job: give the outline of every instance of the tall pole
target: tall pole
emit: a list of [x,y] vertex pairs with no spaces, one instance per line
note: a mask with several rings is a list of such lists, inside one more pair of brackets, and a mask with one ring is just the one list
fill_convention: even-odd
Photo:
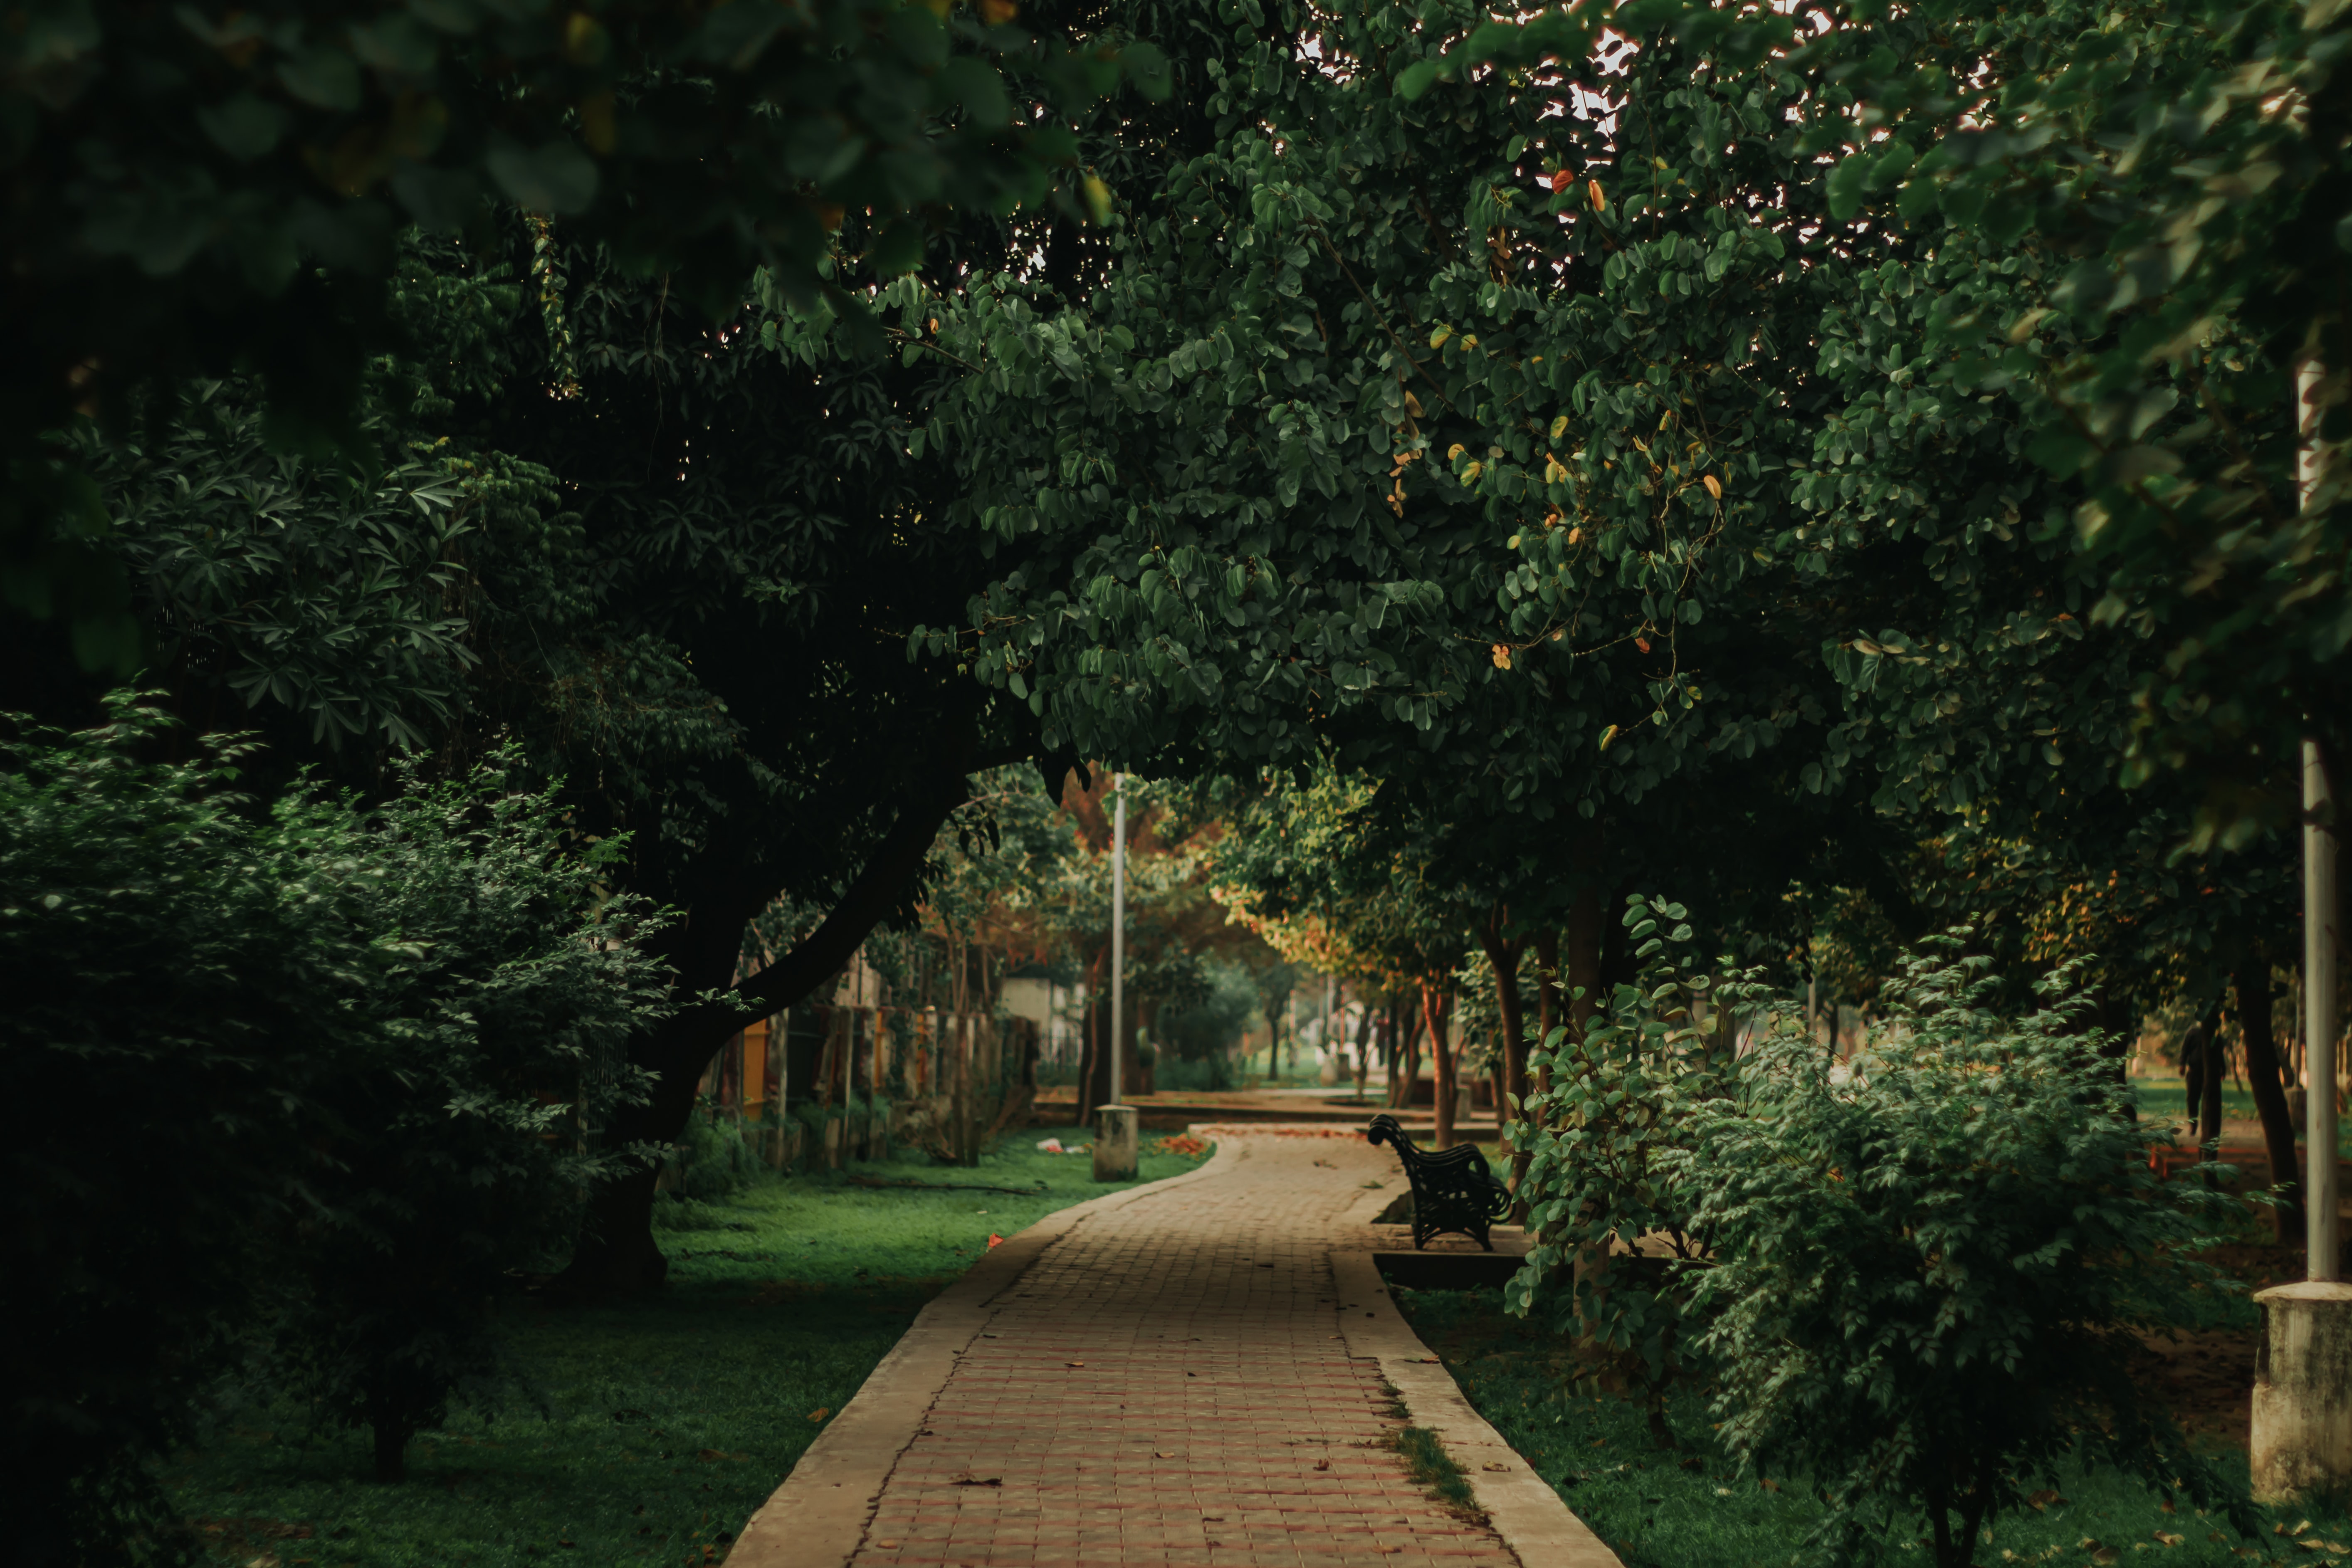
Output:
[[1109,1073],[1109,1104],[1123,1104],[1123,973],[1126,868],[1126,805],[1123,790],[1123,773],[1113,773],[1115,801],[1111,951],[1111,1013]]
[[[2302,748],[2304,826],[2305,958],[2304,990],[2306,1083],[2306,1279],[2317,1283],[2339,1278],[2338,1177],[2336,1089],[2337,1033],[2336,938],[2338,917],[2336,839],[2331,780],[2316,737],[2305,737]],[[2315,354],[2306,354],[2295,367],[2294,384],[2298,431],[2297,476],[2300,505],[2308,510],[2318,479],[2318,393],[2322,369]]]
[[2336,856],[2331,785],[2317,742],[2306,739],[2303,744],[2305,920],[2304,991],[2306,1074],[2306,1278],[2313,1281],[2333,1281],[2338,1278],[2338,1189],[2336,1041],[2337,1028],[2335,941],[2337,923]]

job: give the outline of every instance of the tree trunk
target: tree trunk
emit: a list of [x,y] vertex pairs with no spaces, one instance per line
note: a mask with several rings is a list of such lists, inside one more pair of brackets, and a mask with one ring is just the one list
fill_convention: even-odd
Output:
[[[1525,938],[1511,940],[1505,933],[1508,920],[1508,908],[1499,900],[1493,904],[1479,934],[1495,975],[1498,1012],[1504,1038],[1499,1069],[1496,1075],[1496,1122],[1498,1131],[1507,1130],[1527,1095],[1527,1047],[1517,968],[1526,945]],[[1523,1179],[1532,1155],[1503,1131],[1511,1156],[1507,1184],[1516,1193]]]
[[1598,889],[1589,887],[1579,892],[1570,910],[1566,969],[1567,1006],[1572,1039],[1580,1043],[1593,1018],[1601,1011],[1604,915]]
[[2192,1142],[2198,1141],[2196,1136],[2201,1113],[2201,1094],[2207,1032],[2204,1024],[2200,1022],[2193,1024],[2183,1038],[2181,1046],[2181,1064],[2184,1082],[2185,1100],[2183,1115],[2188,1124]]
[[[972,735],[969,718],[945,741],[943,767],[910,786],[896,817],[817,930],[741,984],[736,984],[744,929],[774,893],[740,866],[717,861],[708,880],[677,900],[686,915],[654,939],[654,950],[675,967],[677,994],[688,998],[719,992],[711,1001],[690,1001],[632,1044],[631,1065],[651,1069],[656,1082],[646,1103],[619,1108],[604,1134],[605,1147],[673,1143],[683,1131],[701,1078],[714,1055],[746,1024],[803,1003],[819,984],[838,973],[878,923],[897,909],[923,868],[941,824],[968,798]],[[580,1244],[552,1289],[560,1296],[577,1298],[629,1294],[660,1287],[668,1268],[650,1232],[656,1170],[641,1162],[592,1192]]]
[[1369,999],[1362,1002],[1362,1009],[1354,1047],[1356,1100],[1360,1102],[1363,1100],[1368,1079],[1370,1048],[1375,1035],[1374,1009]]
[[[1538,1034],[1548,1047],[1551,1045],[1553,1034],[1563,1023],[1565,996],[1560,968],[1560,945],[1559,929],[1548,923],[1538,931],[1533,940],[1538,959]],[[1549,1068],[1535,1069],[1534,1089],[1538,1095],[1549,1092],[1551,1075]]]
[[373,1428],[373,1465],[375,1479],[382,1484],[397,1484],[405,1480],[406,1438],[393,1426],[379,1426]]
[[1410,1110],[1414,1085],[1417,1079],[1420,1056],[1419,1043],[1423,1025],[1422,1009],[1414,1007],[1408,1002],[1400,1010],[1401,1024],[1389,1089],[1388,1103],[1391,1109]]
[[1451,992],[1428,980],[1421,984],[1423,1015],[1431,1035],[1434,1080],[1433,1104],[1435,1148],[1442,1150],[1454,1145],[1454,1059],[1446,1027],[1453,1002]]
[[[2222,1102],[2221,1098],[2226,1047],[2221,1037],[2218,1016],[2207,1033],[2200,1084],[2201,1094],[2197,1139],[2200,1145],[2216,1145],[2221,1133]],[[2218,1147],[2209,1152],[2208,1159],[2218,1158]]]
[[2272,984],[2268,962],[2258,952],[2240,963],[2233,980],[2245,1049],[2245,1074],[2263,1128],[2274,1187],[2280,1190],[2281,1200],[2273,1210],[2277,1241],[2291,1246],[2304,1235],[2304,1217],[2294,1137],[2274,1039],[2271,1011]]

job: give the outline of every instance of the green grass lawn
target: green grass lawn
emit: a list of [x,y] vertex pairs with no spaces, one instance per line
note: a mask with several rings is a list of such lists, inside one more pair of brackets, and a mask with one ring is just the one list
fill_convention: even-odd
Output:
[[[1622,1399],[1564,1394],[1570,1366],[1561,1342],[1504,1312],[1499,1291],[1394,1290],[1394,1298],[1480,1412],[1631,1568],[1786,1568],[1822,1514],[1822,1504],[1793,1488],[1768,1491],[1754,1477],[1740,1480],[1713,1445],[1704,1403],[1696,1394],[1676,1401],[1670,1416],[1682,1451],[1666,1450],[1654,1441],[1638,1407]],[[2147,1490],[2116,1477],[2074,1471],[2059,1481],[2060,1499],[2040,1511],[1999,1521],[1977,1557],[1980,1563],[2040,1562],[2085,1565],[2119,1562],[2177,1568],[2336,1560],[2326,1548],[2298,1549],[2297,1539],[2352,1546],[2352,1521],[2338,1510],[2263,1515],[2265,1533],[2251,1542],[2185,1505],[2168,1514]],[[1913,1520],[1892,1531],[1870,1563],[1891,1568],[1930,1561]],[[2243,1482],[2244,1457],[2234,1449],[2224,1456]],[[2270,1531],[2281,1524],[2309,1527],[2286,1537]]]
[[[2179,1078],[2147,1077],[2130,1079],[2138,1106],[2144,1115],[2159,1115],[2178,1119],[2187,1115],[2184,1081]],[[2254,1121],[2260,1119],[2251,1090],[2240,1082],[2225,1079],[2221,1094],[2222,1112],[2225,1120]],[[2339,1118],[2337,1143],[2339,1153],[2352,1153],[2352,1118]]]
[[[768,1180],[709,1210],[709,1228],[656,1232],[673,1262],[669,1287],[650,1300],[593,1308],[518,1308],[511,1325],[514,1347],[545,1408],[517,1403],[493,1417],[470,1412],[415,1443],[408,1481],[390,1488],[371,1482],[365,1434],[313,1432],[299,1408],[230,1408],[213,1440],[166,1472],[179,1500],[226,1562],[332,1568],[495,1568],[551,1560],[583,1566],[713,1562],[930,1298],[985,1251],[991,1233],[1010,1236],[1047,1214],[1130,1184],[1096,1184],[1088,1157],[1035,1152],[1041,1139],[1085,1140],[1084,1129],[1037,1129],[1007,1139],[974,1170],[932,1166],[924,1157],[857,1164],[849,1172]],[[1043,1193],[881,1190],[847,1185],[845,1175],[1036,1188]],[[1147,1152],[1139,1177],[1156,1181],[1198,1166],[1199,1159]]]

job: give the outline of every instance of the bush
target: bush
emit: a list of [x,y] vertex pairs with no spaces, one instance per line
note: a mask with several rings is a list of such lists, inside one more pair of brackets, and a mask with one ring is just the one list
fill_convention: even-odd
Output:
[[334,846],[354,920],[389,959],[352,1005],[370,1016],[379,1048],[363,1068],[339,1076],[331,1094],[333,1168],[322,1185],[334,1216],[297,1248],[300,1289],[283,1318],[273,1368],[330,1420],[373,1429],[378,1479],[401,1479],[410,1436],[441,1421],[453,1397],[486,1404],[508,1379],[494,1318],[499,1301],[561,1264],[585,1215],[585,1193],[646,1152],[602,1148],[596,1133],[611,1110],[646,1091],[644,1075],[624,1064],[626,1038],[667,1011],[667,977],[636,943],[658,925],[637,899],[604,897],[598,878],[624,846],[608,840],[576,857],[563,851],[560,811],[550,795],[509,791],[503,753],[463,781],[427,785],[411,774],[400,796],[363,816],[313,798],[290,801],[278,815]]
[[[275,1239],[324,1218],[312,1184],[328,1173],[310,1139],[336,1077],[368,1050],[373,1025],[351,1002],[384,963],[345,910],[345,883],[303,830],[257,816],[229,788],[244,750],[218,745],[183,763],[145,762],[164,742],[163,720],[118,697],[106,727],[69,735],[5,721],[13,738],[0,747],[0,1094],[17,1117],[6,1147],[6,1267],[0,1269],[5,1407],[0,1414],[0,1485],[14,1560],[32,1565],[173,1561],[189,1552],[145,1463],[190,1436],[197,1394],[232,1365]],[[92,1136],[89,1110],[102,1106],[111,1136]]]
[[1687,1266],[1702,1250],[1693,1229],[1706,1179],[1685,1159],[1698,1108],[1724,1094],[1730,1060],[1727,1031],[1696,1026],[1693,1005],[1704,1000],[1717,1019],[1769,1000],[1769,991],[1748,981],[1717,984],[1694,972],[1694,960],[1676,950],[1689,940],[1682,907],[1635,897],[1623,917],[1644,963],[1638,983],[1620,984],[1603,1003],[1580,1044],[1559,1027],[1529,1052],[1530,1068],[1549,1070],[1550,1089],[1528,1094],[1526,1123],[1515,1123],[1511,1140],[1532,1153],[1519,1189],[1537,1243],[1506,1293],[1514,1312],[1549,1316],[1551,1326],[1583,1342],[1587,1356],[1648,1405],[1654,1429],[1665,1436],[1664,1395],[1678,1363]]
[[[624,1031],[665,1005],[657,977],[631,944],[634,906],[596,900],[594,864],[562,855],[550,802],[505,793],[496,776],[407,793],[373,814],[299,791],[267,813],[231,789],[244,748],[198,743],[193,763],[144,761],[186,741],[124,695],[104,728],[74,735],[16,725],[0,765],[0,1089],[20,1114],[7,1153],[8,1268],[0,1271],[0,1309],[10,1324],[0,1457],[15,1560],[36,1564],[167,1562],[188,1553],[148,1464],[193,1433],[197,1397],[258,1339],[326,1415],[405,1429],[488,1362],[491,1301],[518,1282],[511,1271],[568,1239],[592,1161],[576,1152],[581,1122],[635,1086],[598,1065]],[[102,1105],[120,1136],[95,1140],[79,1109]]]
[[706,1202],[723,1198],[748,1186],[761,1172],[756,1154],[735,1124],[720,1116],[707,1101],[698,1101],[679,1142],[672,1146],[667,1157],[670,1199]]
[[1673,1163],[1706,1182],[1694,1226],[1713,1251],[1692,1296],[1695,1310],[1714,1315],[1698,1344],[1718,1362],[1723,1441],[1749,1465],[1818,1477],[1838,1507],[1834,1551],[1850,1557],[1864,1541],[1870,1507],[1926,1517],[1938,1568],[1964,1568],[1983,1524],[2021,1505],[2032,1482],[2052,1483],[2063,1456],[2111,1465],[2160,1489],[2179,1484],[2252,1532],[2252,1513],[2162,1413],[2143,1404],[2132,1371],[2141,1332],[2195,1324],[2201,1294],[2234,1288],[2195,1257],[2231,1225],[2232,1201],[2195,1183],[2161,1183],[2147,1167],[2148,1130],[2133,1120],[2129,1092],[2084,1023],[2093,1009],[2070,966],[2042,982],[2039,1011],[2005,1018],[1990,1006],[1999,984],[1955,934],[1928,942],[1887,986],[1880,1046],[1837,1066],[1799,1028],[1784,1022],[1740,1062],[1733,1098],[1696,1105],[1688,1154]]
[[[2232,1200],[2200,1184],[2158,1181],[2126,1087],[2083,1024],[2092,1008],[2069,968],[2042,984],[2042,1008],[2020,1018],[1992,1010],[2000,987],[1953,934],[1929,943],[1888,986],[1873,1050],[1838,1064],[1786,1006],[1745,975],[1717,985],[1693,970],[1680,907],[1636,898],[1625,916],[1645,965],[1639,984],[1619,987],[1581,1047],[1557,1030],[1533,1059],[1554,1071],[1552,1093],[1534,1098],[1536,1152],[1523,1190],[1541,1237],[1510,1293],[1517,1311],[1551,1305],[1647,1387],[1654,1410],[1678,1355],[1703,1359],[1715,1383],[1722,1443],[1749,1468],[1811,1479],[1834,1506],[1817,1544],[1834,1561],[1852,1561],[1894,1513],[1924,1518],[1939,1568],[1968,1564],[1979,1531],[2074,1456],[2224,1509],[2248,1531],[2252,1513],[2160,1412],[2143,1406],[2131,1373],[2141,1331],[2198,1324],[2205,1294],[2236,1288],[2196,1258],[2232,1224]],[[1747,1057],[1731,1058],[1729,1021],[1767,1024]],[[1583,1263],[1567,1302],[1553,1283],[1570,1258]]]

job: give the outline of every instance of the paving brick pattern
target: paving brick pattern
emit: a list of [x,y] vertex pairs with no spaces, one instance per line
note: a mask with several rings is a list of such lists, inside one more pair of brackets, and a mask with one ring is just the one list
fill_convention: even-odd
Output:
[[854,1563],[864,1568],[1359,1568],[1370,1564],[1457,1568],[1517,1568],[1517,1560],[1490,1530],[1455,1518],[1427,1498],[1381,1439],[1401,1426],[1374,1361],[1349,1355],[1342,1314],[1363,1309],[1337,1298],[1329,1259],[1334,1219],[1362,1197],[1365,1180],[1399,1181],[1394,1162],[1357,1142],[1254,1136],[1231,1169],[1086,1219],[996,1301],[992,1317],[935,1399],[920,1434],[895,1465]]

